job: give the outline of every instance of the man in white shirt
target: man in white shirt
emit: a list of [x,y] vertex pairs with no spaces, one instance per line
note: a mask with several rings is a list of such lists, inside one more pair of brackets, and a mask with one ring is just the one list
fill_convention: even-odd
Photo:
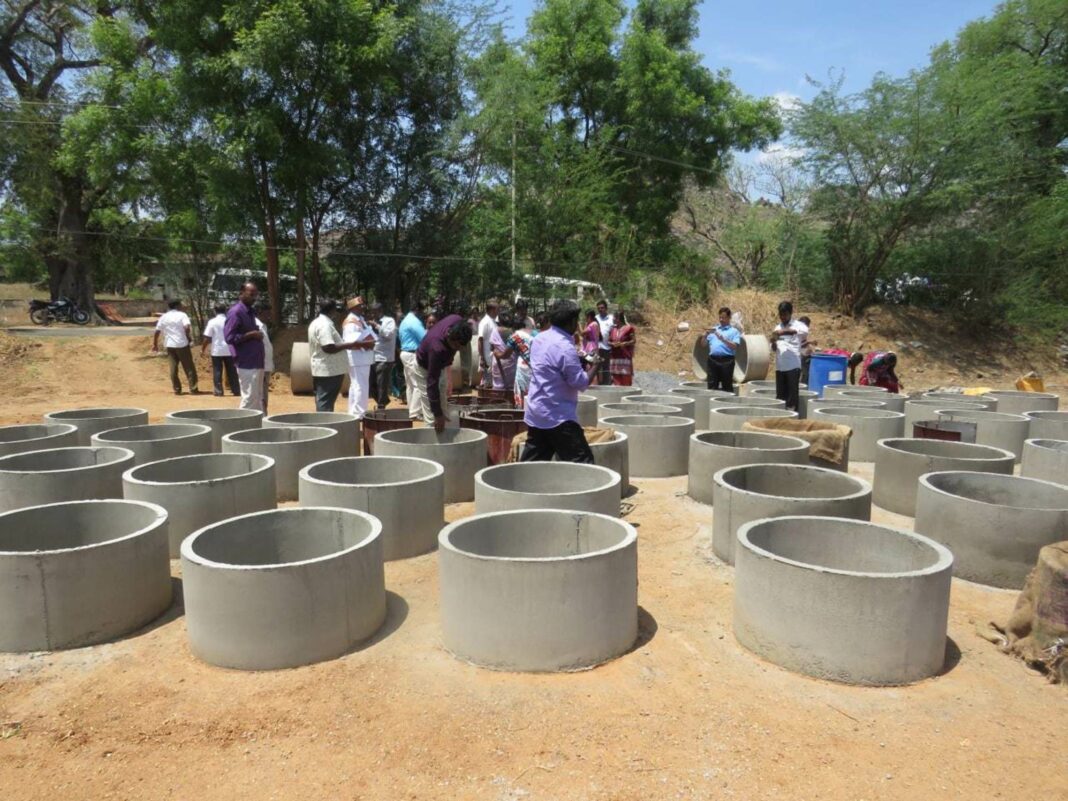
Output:
[[349,365],[345,352],[351,349],[355,343],[346,344],[338,332],[331,315],[337,313],[337,303],[332,300],[326,300],[320,303],[320,313],[311,323],[308,328],[308,334],[310,365],[316,402],[316,410],[322,412],[333,412],[336,400],[342,387],[344,375],[348,371]]
[[478,345],[480,366],[482,373],[482,387],[492,387],[492,370],[493,358],[492,339],[497,327],[496,321],[499,305],[496,300],[489,300],[486,305],[486,313],[481,319],[478,325]]
[[612,350],[610,336],[612,330],[615,326],[615,317],[608,312],[608,306],[606,301],[602,299],[597,305],[596,320],[598,324],[600,334],[598,344],[599,354],[601,361],[598,370],[598,384],[603,385],[610,385],[612,381],[609,367]]
[[168,303],[169,310],[159,318],[154,334],[152,352],[158,353],[160,337],[163,333],[164,345],[169,359],[171,383],[176,395],[181,395],[183,390],[178,374],[178,366],[180,362],[186,375],[190,394],[199,394],[197,374],[190,347],[191,337],[191,325],[189,317],[182,309],[181,300],[173,300]]
[[807,339],[808,329],[805,324],[793,318],[793,307],[791,302],[783,301],[777,306],[780,322],[775,328],[770,336],[776,355],[776,397],[784,402],[788,410],[797,411],[799,403],[799,389],[801,370],[801,354]]
[[365,305],[362,297],[357,296],[347,301],[348,314],[343,323],[342,330],[342,340],[351,346],[348,351],[350,385],[349,392],[348,413],[362,420],[366,412],[370,395],[370,372],[374,362],[374,348],[377,338],[373,328],[364,318]]
[[374,362],[371,377],[371,393],[375,400],[377,408],[386,408],[390,401],[390,391],[396,358],[397,336],[397,324],[393,317],[384,313],[382,304],[376,302],[370,306],[371,326],[377,337],[373,352]]
[[240,396],[239,382],[236,368],[229,346],[226,342],[224,332],[227,308],[226,304],[217,304],[214,308],[215,315],[205,324],[202,334],[201,356],[205,355],[210,344],[213,379],[213,395],[223,397],[223,372],[232,395]]

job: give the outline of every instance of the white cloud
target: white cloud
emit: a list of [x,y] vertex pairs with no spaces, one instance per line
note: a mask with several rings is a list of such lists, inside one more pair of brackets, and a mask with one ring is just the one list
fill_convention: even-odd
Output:
[[803,101],[799,95],[786,91],[780,91],[773,94],[772,98],[783,112],[788,112],[797,110]]
[[781,64],[774,58],[755,52],[742,51],[724,47],[719,47],[714,50],[716,58],[729,63],[741,64],[753,67],[764,72],[776,72],[782,69]]
[[780,143],[776,143],[769,146],[758,153],[756,157],[757,164],[771,165],[788,163],[804,155],[805,151],[801,148]]

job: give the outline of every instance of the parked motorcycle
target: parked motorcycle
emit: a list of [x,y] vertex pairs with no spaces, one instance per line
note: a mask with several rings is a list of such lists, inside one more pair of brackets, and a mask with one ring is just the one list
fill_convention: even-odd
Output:
[[35,324],[47,326],[56,321],[63,322],[70,322],[80,325],[85,325],[90,321],[91,315],[71,300],[62,296],[56,301],[31,300],[29,304],[31,321]]

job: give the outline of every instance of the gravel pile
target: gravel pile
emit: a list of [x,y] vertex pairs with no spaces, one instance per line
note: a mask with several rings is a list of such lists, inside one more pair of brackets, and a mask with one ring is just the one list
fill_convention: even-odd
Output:
[[666,394],[671,389],[678,386],[685,379],[670,373],[655,371],[635,372],[633,383],[642,389],[645,394],[661,395]]

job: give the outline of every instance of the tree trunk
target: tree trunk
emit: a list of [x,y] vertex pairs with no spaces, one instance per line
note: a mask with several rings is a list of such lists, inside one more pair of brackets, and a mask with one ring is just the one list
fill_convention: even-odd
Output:
[[321,280],[319,247],[320,233],[320,221],[313,218],[311,229],[311,293],[310,304],[311,314],[315,315],[321,293]]
[[296,222],[296,249],[295,253],[297,288],[297,298],[298,322],[302,325],[307,322],[307,310],[305,300],[305,269],[306,247],[305,225],[302,213],[298,214]]

